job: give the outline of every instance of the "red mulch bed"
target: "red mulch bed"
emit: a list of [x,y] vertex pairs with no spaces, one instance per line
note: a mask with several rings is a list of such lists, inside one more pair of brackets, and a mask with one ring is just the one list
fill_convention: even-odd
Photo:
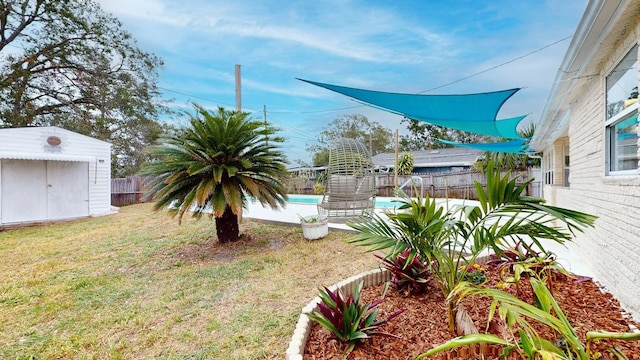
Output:
[[[424,294],[405,296],[390,288],[380,307],[379,318],[384,318],[397,309],[403,308],[407,310],[399,316],[383,326],[382,330],[399,336],[400,339],[385,337],[374,337],[356,347],[349,356],[348,360],[373,359],[412,359],[436,345],[443,343],[452,338],[448,328],[444,299],[439,289],[433,283],[431,290]],[[602,292],[599,286],[590,280],[576,282],[576,279],[558,275],[553,283],[553,295],[583,341],[587,331],[601,330],[619,332],[630,332],[629,324],[640,328],[639,324],[623,314],[619,303],[610,294]],[[307,342],[304,359],[342,359],[343,352],[340,344],[332,336],[330,332],[316,324],[313,329]],[[460,349],[431,357],[430,359],[498,359],[499,349],[485,346],[482,350],[478,348]],[[464,305],[472,317],[481,333],[485,329],[490,298],[471,297],[464,300]],[[629,342],[617,341],[602,341],[596,343],[600,349],[615,346],[630,359],[640,359],[640,341]],[[379,285],[363,289],[363,301],[370,302],[381,297],[383,286]],[[527,280],[523,279],[520,286],[518,297],[533,304],[532,292]],[[485,286],[493,286],[498,280],[498,270],[494,267],[486,266],[489,280]],[[536,329],[544,334],[547,339],[559,339],[560,335],[555,334],[547,326],[536,324]],[[491,325],[489,332],[498,333],[500,326]],[[513,285],[508,291],[516,295],[516,289]],[[473,355],[485,352],[486,355]]]

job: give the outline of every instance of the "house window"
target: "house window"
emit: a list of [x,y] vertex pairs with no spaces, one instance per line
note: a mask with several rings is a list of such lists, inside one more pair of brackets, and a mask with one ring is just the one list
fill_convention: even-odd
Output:
[[544,185],[554,185],[554,154],[553,149],[549,151],[544,153],[543,157],[544,171]]
[[638,45],[636,44],[606,78],[607,116],[606,125],[607,157],[607,174],[615,175],[620,174],[637,174],[638,164],[638,57]]
[[565,145],[563,148],[563,155],[564,167],[563,169],[564,181],[563,185],[568,188],[570,185],[569,181],[570,165],[569,145]]

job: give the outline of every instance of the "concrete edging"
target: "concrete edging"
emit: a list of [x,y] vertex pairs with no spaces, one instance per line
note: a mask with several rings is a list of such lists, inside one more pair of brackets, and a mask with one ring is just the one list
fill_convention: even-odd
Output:
[[[302,360],[307,340],[311,332],[312,326],[315,323],[309,319],[305,314],[314,312],[318,310],[318,305],[321,301],[320,297],[316,296],[313,300],[306,305],[302,310],[298,320],[292,337],[285,355],[285,360]],[[352,294],[357,283],[364,281],[363,287],[367,287],[377,285],[390,280],[392,274],[386,269],[375,269],[355,275],[329,287],[330,290],[335,291],[338,287],[347,296]]]

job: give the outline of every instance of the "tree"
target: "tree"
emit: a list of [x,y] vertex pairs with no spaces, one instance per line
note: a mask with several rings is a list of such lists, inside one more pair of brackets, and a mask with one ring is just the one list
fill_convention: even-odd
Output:
[[398,161],[398,175],[409,175],[413,173],[414,167],[414,163],[415,159],[414,155],[408,152],[404,152],[400,154]]
[[364,115],[358,114],[350,114],[348,115],[341,115],[336,118],[320,133],[317,145],[308,146],[306,150],[313,153],[313,162],[315,166],[322,166],[328,164],[328,154],[331,141],[340,138],[350,138],[358,140],[367,145],[371,152],[372,156],[380,153],[387,152],[392,150],[392,132],[375,121],[369,121]]
[[220,243],[237,240],[239,236],[238,216],[250,197],[273,208],[287,203],[285,181],[288,174],[285,164],[286,160],[279,148],[284,139],[275,135],[278,130],[259,121],[250,120],[248,113],[229,111],[219,107],[217,112],[210,112],[198,105],[194,105],[197,114],[191,116],[190,125],[181,135],[166,136],[160,143],[149,148],[149,154],[154,160],[143,169],[142,174],[150,177],[148,196],[156,198],[155,209],[168,208],[171,215],[178,215],[180,222],[186,211],[193,211],[193,216],[199,219],[205,212],[215,219],[217,236]]
[[[484,173],[487,168],[489,163],[493,162],[503,170],[524,170],[529,167],[540,166],[540,157],[532,157],[526,154],[518,153],[484,152],[478,159],[478,160],[474,165],[475,168]],[[517,131],[522,138],[527,139],[533,137],[535,130],[535,123],[530,123],[526,127]]]
[[157,72],[163,62],[156,56],[139,49],[129,33],[122,29],[122,24],[110,14],[105,13],[94,0],[0,0],[0,127],[14,127],[55,125],[113,143],[113,170],[116,175],[134,173],[142,160],[139,155],[143,147],[153,142],[161,134],[161,127],[156,119],[167,109],[158,101]]
[[490,137],[486,136],[443,127],[435,125],[425,122],[407,118],[403,118],[400,123],[406,123],[410,134],[401,136],[399,143],[399,151],[414,151],[430,149],[446,148],[451,146],[436,141],[436,139],[446,140],[464,143],[482,142],[490,139]]
[[445,144],[435,141],[434,138],[445,139],[446,137],[446,129],[442,127],[411,119],[403,118],[400,123],[406,123],[410,134],[401,136],[399,140],[399,150],[404,151],[416,151],[435,148],[442,148],[446,146]]

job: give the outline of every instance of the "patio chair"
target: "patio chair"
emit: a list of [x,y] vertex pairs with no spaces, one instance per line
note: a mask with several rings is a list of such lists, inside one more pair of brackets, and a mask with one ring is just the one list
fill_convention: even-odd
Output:
[[353,217],[365,214],[375,208],[376,189],[374,172],[370,154],[364,144],[354,139],[343,138],[335,141],[330,149],[325,189],[325,193],[318,204],[318,214],[326,215],[333,221],[345,221]]

